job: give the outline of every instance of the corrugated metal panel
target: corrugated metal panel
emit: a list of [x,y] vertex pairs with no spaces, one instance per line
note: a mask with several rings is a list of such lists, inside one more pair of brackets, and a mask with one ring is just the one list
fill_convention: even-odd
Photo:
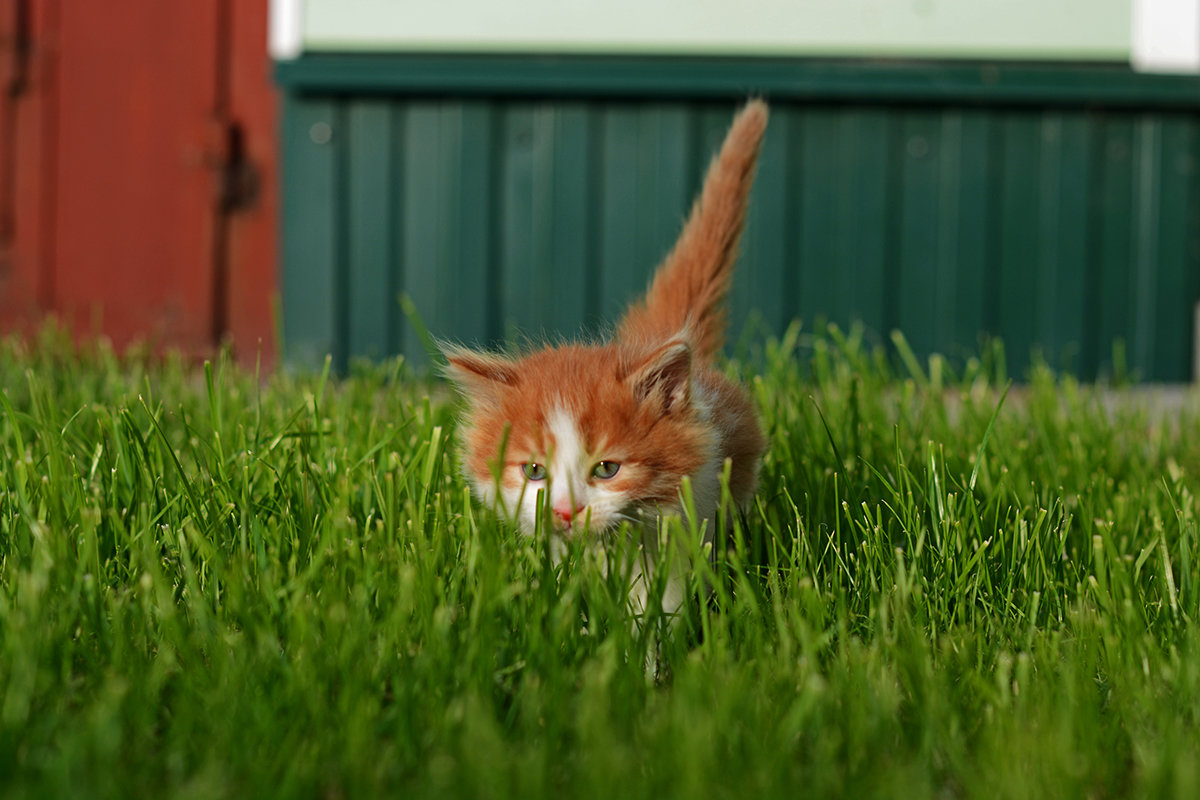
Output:
[[[927,105],[825,104],[775,101],[734,295],[735,330],[754,312],[778,332],[797,314],[811,327],[825,320],[845,326],[858,319],[881,336],[898,327],[920,353],[939,351],[956,358],[977,351],[981,334],[1004,337],[1013,374],[1019,375],[1035,347],[1052,363],[1088,377],[1111,371],[1114,340],[1125,340],[1129,366],[1148,379],[1190,379],[1192,306],[1200,294],[1199,124],[1195,115],[1180,111]],[[571,334],[610,319],[639,291],[675,236],[735,105],[717,102],[433,100],[292,95],[285,110],[285,308],[288,340],[296,356],[422,354],[396,300],[407,291],[434,334],[481,343],[497,343],[512,332]],[[310,130],[323,123],[333,134],[327,143],[314,142]]]

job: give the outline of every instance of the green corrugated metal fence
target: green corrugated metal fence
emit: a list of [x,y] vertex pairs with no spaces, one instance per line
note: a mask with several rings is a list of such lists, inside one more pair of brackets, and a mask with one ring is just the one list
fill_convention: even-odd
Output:
[[841,65],[822,82],[796,65],[754,65],[737,91],[708,92],[702,74],[690,93],[684,79],[596,84],[546,87],[520,72],[505,91],[502,64],[476,65],[484,84],[400,72],[364,86],[359,59],[279,69],[287,91],[284,119],[284,308],[287,351],[300,360],[403,352],[420,360],[423,352],[396,299],[407,292],[435,335],[478,343],[496,342],[519,330],[537,337],[598,329],[644,287],[653,267],[672,242],[737,101],[754,88],[772,100],[772,113],[733,297],[735,331],[753,313],[778,332],[796,315],[808,324],[861,321],[881,339],[898,327],[918,353],[970,354],[986,333],[1004,338],[1012,372],[1018,376],[1036,347],[1051,364],[1090,378],[1111,372],[1114,341],[1124,341],[1129,367],[1146,379],[1191,379],[1193,309],[1200,296],[1200,104],[1198,83],[1102,70],[905,67]]

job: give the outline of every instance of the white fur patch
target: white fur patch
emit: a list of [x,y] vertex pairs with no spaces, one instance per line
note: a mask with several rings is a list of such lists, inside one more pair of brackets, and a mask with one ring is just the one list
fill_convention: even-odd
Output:
[[574,509],[587,504],[587,467],[588,456],[575,418],[565,409],[559,408],[548,414],[547,428],[554,441],[553,450],[550,456],[550,486],[552,507]]
[[[509,512],[528,534],[535,533],[538,508],[544,501],[544,492],[550,492],[550,507],[577,510],[573,527],[578,533],[586,516],[592,530],[603,530],[626,518],[630,498],[602,480],[592,478],[592,470],[599,460],[614,460],[611,453],[589,451],[575,416],[568,408],[557,407],[547,417],[545,430],[549,452],[544,454],[547,480],[537,482],[525,482],[519,487],[501,487],[501,497]],[[699,522],[709,520],[706,537],[710,542],[716,527],[715,518],[720,499],[720,479],[724,465],[719,448],[715,446],[704,464],[691,478],[694,503]],[[675,613],[682,603],[686,565],[679,564],[679,573],[669,576],[662,607],[667,613]],[[692,399],[704,420],[711,425],[713,397],[698,382],[692,382]],[[641,574],[645,565],[639,563],[635,582],[630,599],[635,610],[644,612],[647,575]],[[651,562],[658,547],[655,540],[656,520],[652,514],[639,524],[648,550],[647,555]],[[493,500],[497,499],[492,487],[476,486],[482,496]],[[556,558],[565,545],[557,535],[553,542]]]

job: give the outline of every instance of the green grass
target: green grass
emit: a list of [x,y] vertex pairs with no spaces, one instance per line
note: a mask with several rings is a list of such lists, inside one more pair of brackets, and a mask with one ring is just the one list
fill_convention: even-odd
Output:
[[787,336],[766,346],[751,384],[771,441],[755,506],[734,529],[713,570],[714,598],[660,645],[669,678],[648,681],[643,660],[653,627],[628,624],[619,570],[606,578],[580,554],[555,569],[540,544],[527,542],[472,504],[454,463],[455,409],[444,389],[413,378],[403,363],[356,367],[350,376],[250,374],[220,360],[209,369],[73,349],[51,330],[35,345],[0,344],[0,795],[16,797],[488,796],[549,797],[1200,797],[1200,541],[1200,400],[1192,395],[1182,413],[1155,417],[1129,403],[1106,413],[1095,389],[1038,369],[1008,395],[998,347],[954,372],[938,358],[921,365],[900,346],[899,371],[852,335]]

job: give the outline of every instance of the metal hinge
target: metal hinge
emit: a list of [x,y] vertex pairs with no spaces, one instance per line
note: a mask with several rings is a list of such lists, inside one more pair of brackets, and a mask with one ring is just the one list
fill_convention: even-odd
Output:
[[0,25],[0,56],[6,63],[6,78],[3,89],[6,98],[12,98],[24,92],[28,85],[28,72],[32,46],[29,10],[29,0],[17,0],[10,10],[9,25]]
[[258,199],[260,184],[259,174],[246,152],[244,131],[240,123],[227,118],[216,118],[211,123],[207,162],[217,173],[216,189],[218,209],[223,213],[233,213],[252,207]]

